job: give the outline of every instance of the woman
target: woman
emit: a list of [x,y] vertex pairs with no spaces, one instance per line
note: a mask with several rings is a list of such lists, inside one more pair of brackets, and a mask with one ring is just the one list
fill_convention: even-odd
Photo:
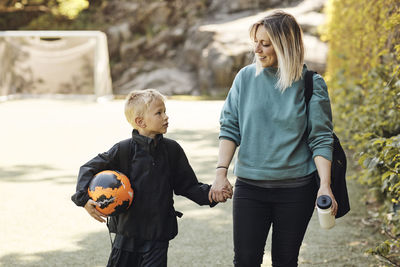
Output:
[[[227,171],[236,149],[240,146],[233,173],[237,176],[233,201],[234,266],[260,266],[269,229],[272,225],[272,266],[297,266],[299,250],[308,224],[314,210],[316,197],[320,195],[329,195],[333,201],[333,214],[337,213],[337,204],[330,187],[330,176],[333,140],[330,103],[326,85],[321,76],[314,75],[314,91],[307,110],[304,98],[304,82],[303,77],[307,69],[303,62],[304,52],[301,29],[293,16],[281,11],[277,11],[252,25],[249,35],[254,42],[255,63],[240,70],[235,79],[223,107],[220,118],[219,153],[216,175],[211,191],[211,197],[216,201],[222,201],[232,193],[232,187],[227,178]],[[317,171],[321,181],[319,189],[314,179]]]

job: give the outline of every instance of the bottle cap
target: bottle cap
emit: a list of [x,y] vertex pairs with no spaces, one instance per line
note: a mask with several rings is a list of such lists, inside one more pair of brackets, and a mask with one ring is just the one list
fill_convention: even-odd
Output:
[[331,207],[332,203],[332,199],[327,195],[323,195],[319,197],[318,196],[317,202],[317,206],[321,209],[327,209]]

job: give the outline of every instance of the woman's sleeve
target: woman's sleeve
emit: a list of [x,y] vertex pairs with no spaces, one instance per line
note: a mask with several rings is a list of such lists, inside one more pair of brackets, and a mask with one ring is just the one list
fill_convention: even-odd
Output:
[[241,142],[240,130],[239,123],[239,115],[238,111],[240,92],[239,87],[240,89],[241,77],[241,72],[239,72],[235,78],[232,86],[224,103],[220,116],[220,130],[219,139],[227,139],[235,142],[238,147]]
[[76,205],[81,206],[85,205],[89,199],[88,191],[88,187],[91,180],[98,172],[105,170],[111,169],[111,170],[116,168],[118,163],[117,154],[118,156],[118,143],[111,148],[111,149],[106,152],[98,154],[98,155],[80,167],[77,183],[76,190],[76,194],[72,195],[71,199]]
[[332,160],[333,140],[333,134],[332,115],[330,101],[326,83],[319,74],[313,76],[313,94],[310,100],[308,110],[309,113],[308,118],[308,143],[313,155],[313,158],[317,156],[321,156],[331,161]]

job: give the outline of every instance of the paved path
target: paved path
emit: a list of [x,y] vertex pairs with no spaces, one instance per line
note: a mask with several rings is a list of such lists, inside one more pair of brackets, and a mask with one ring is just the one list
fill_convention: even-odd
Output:
[[[98,103],[74,100],[19,100],[0,103],[0,195],[3,199],[0,203],[0,266],[105,266],[110,248],[110,243],[106,226],[90,218],[84,210],[73,205],[69,198],[75,189],[76,176],[79,166],[98,153],[106,150],[119,140],[130,136],[130,128],[123,115],[123,102],[119,100],[105,103]],[[179,219],[180,235],[170,243],[169,256],[169,266],[232,266],[233,249],[232,240],[231,202],[218,205],[214,208],[200,207],[184,198],[176,197],[176,209],[184,213],[183,219]],[[339,219],[335,228],[326,232],[318,227],[316,215],[312,220],[302,247],[299,262],[301,266],[378,266],[378,261],[374,258],[363,254],[364,250],[373,245],[379,236],[370,228],[364,226],[359,222],[365,214],[364,208],[360,203],[363,191],[351,181],[350,188],[353,211],[343,219]],[[169,100],[167,104],[167,111],[170,117],[170,127],[167,136],[176,139],[184,148],[190,161],[200,180],[208,183],[212,182],[217,153],[218,117],[222,101],[206,101],[198,102]],[[270,266],[269,244],[266,253],[263,266]]]

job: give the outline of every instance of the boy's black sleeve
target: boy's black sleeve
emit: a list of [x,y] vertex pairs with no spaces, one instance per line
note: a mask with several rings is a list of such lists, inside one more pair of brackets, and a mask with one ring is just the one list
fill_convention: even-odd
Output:
[[80,167],[77,181],[76,192],[71,198],[74,203],[79,206],[84,206],[89,199],[88,191],[88,187],[91,180],[98,172],[105,170],[112,170],[117,168],[118,158],[117,160],[119,144],[115,144],[109,151],[99,154],[95,157]]
[[172,164],[173,187],[175,194],[184,196],[200,205],[209,205],[212,207],[216,205],[216,203],[210,203],[208,196],[211,187],[210,185],[199,182],[192,168],[189,163],[184,151],[180,145],[176,142],[173,150],[173,154],[168,156],[173,157]]

